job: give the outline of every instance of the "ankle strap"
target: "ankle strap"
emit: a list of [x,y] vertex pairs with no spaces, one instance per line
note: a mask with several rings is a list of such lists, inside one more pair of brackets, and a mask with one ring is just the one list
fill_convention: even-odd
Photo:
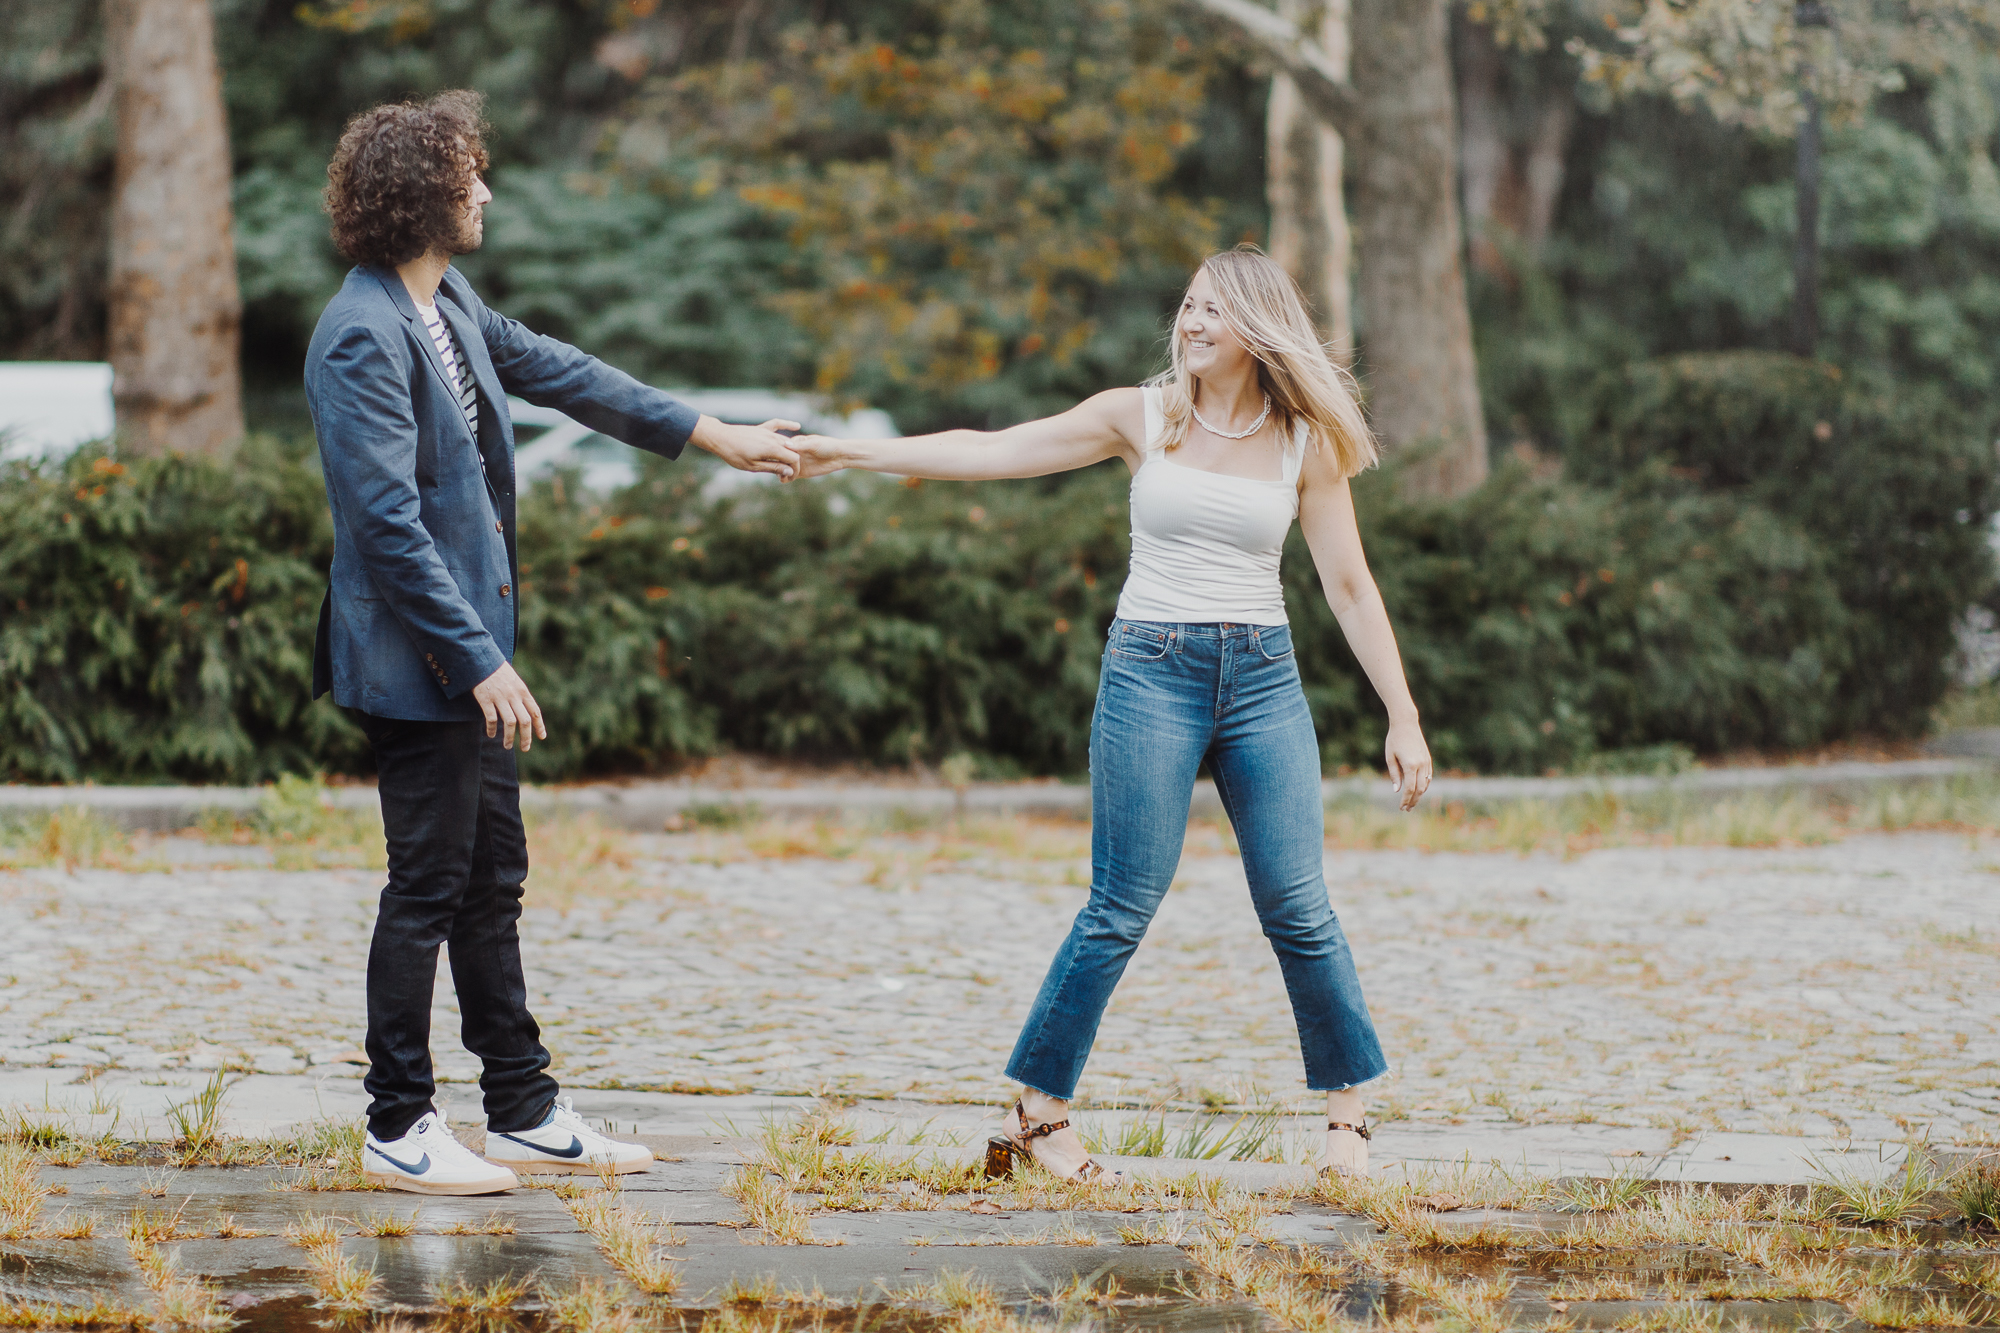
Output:
[[1369,1126],[1364,1122],[1358,1125],[1329,1120],[1327,1127],[1329,1131],[1342,1130],[1352,1132],[1365,1141],[1373,1139]]
[[1015,1111],[1019,1118],[1023,1129],[1022,1140],[1045,1137],[1068,1127],[1071,1122],[1067,1119],[1057,1122],[1035,1125],[1030,1125],[1022,1102],[1017,1100]]

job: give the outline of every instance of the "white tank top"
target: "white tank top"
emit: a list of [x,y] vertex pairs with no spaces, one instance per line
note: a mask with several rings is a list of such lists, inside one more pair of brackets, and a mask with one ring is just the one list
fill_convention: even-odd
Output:
[[1301,421],[1283,455],[1282,480],[1255,480],[1173,464],[1160,440],[1165,423],[1159,387],[1143,387],[1146,446],[1130,490],[1131,524],[1131,566],[1118,603],[1117,615],[1126,620],[1190,623],[1224,622],[1263,626],[1287,625],[1279,573],[1282,546],[1299,509],[1298,483],[1304,457],[1305,427]]

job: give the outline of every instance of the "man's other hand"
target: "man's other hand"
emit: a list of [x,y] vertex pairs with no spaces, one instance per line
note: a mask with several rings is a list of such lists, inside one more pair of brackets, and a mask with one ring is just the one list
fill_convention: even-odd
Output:
[[801,423],[776,418],[756,426],[726,424],[708,415],[702,415],[690,438],[695,445],[714,454],[732,467],[743,471],[772,473],[787,481],[796,475],[798,458],[789,438],[777,433],[782,430],[798,431]]
[[487,737],[494,737],[497,728],[504,728],[503,747],[512,749],[518,729],[521,751],[529,751],[533,739],[546,739],[547,733],[539,707],[525,683],[509,663],[504,663],[498,670],[473,688],[472,694],[484,713]]

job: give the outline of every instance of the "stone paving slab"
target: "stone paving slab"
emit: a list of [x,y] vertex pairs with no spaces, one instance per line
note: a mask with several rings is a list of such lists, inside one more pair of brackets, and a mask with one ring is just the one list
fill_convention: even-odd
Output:
[[75,1240],[28,1238],[0,1241],[0,1295],[14,1301],[70,1306],[91,1304],[99,1300],[127,1309],[144,1307],[152,1298],[123,1239],[111,1235]]
[[181,1272],[214,1282],[241,1306],[315,1294],[303,1251],[281,1236],[181,1240],[161,1247],[178,1256]]
[[561,1290],[588,1279],[630,1292],[629,1286],[587,1235],[524,1234],[501,1236],[416,1235],[392,1238],[347,1237],[342,1240],[342,1252],[374,1267],[383,1282],[376,1299],[394,1304],[436,1308],[440,1292],[454,1285],[477,1288],[501,1280],[527,1281],[532,1287],[528,1297],[516,1303],[515,1308],[537,1308],[540,1287]]
[[[675,1303],[687,1306],[710,1306],[732,1285],[749,1288],[768,1280],[781,1292],[821,1292],[833,1299],[877,1300],[896,1292],[925,1287],[944,1273],[969,1273],[991,1285],[1003,1300],[1014,1302],[1037,1299],[1077,1277],[1099,1272],[1115,1259],[1119,1284],[1137,1295],[1174,1293],[1196,1273],[1183,1253],[1170,1246],[1135,1247],[998,1245],[958,1246],[857,1243],[835,1245],[783,1246],[742,1243],[736,1233],[696,1230],[672,1253],[684,1281]],[[1247,1331],[1265,1326],[1254,1306],[1220,1306]]]

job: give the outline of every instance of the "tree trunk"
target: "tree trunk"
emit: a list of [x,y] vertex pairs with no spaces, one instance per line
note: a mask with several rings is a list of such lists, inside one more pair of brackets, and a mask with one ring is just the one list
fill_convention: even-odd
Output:
[[1444,0],[1350,0],[1351,75],[1286,17],[1251,0],[1189,0],[1229,24],[1295,82],[1301,100],[1322,120],[1345,133],[1355,155],[1355,232],[1360,248],[1358,318],[1364,330],[1371,418],[1377,432],[1390,447],[1436,443],[1437,453],[1405,473],[1411,494],[1449,498],[1477,487],[1489,472],[1467,305],[1457,191],[1457,132]]
[[[1354,341],[1350,276],[1351,242],[1343,192],[1344,144],[1338,131],[1313,114],[1292,78],[1282,72],[1274,73],[1267,111],[1267,193],[1271,211],[1269,253],[1299,284],[1313,310],[1321,336],[1344,362],[1352,362]],[[1348,78],[1347,0],[1329,0],[1318,26],[1318,43],[1340,78]],[[1295,22],[1301,19],[1299,0],[1280,0],[1279,13]]]
[[1574,118],[1574,98],[1568,87],[1554,80],[1524,89],[1510,78],[1506,57],[1487,26],[1467,20],[1460,23],[1454,58],[1460,116],[1463,219],[1473,268],[1511,286],[1519,278],[1508,255],[1538,255],[1551,230],[1564,178],[1564,157]]
[[1477,487],[1489,473],[1487,450],[1467,306],[1457,191],[1457,129],[1444,0],[1354,0],[1351,25],[1356,129],[1355,218],[1361,249],[1359,307],[1365,328],[1371,418],[1379,435],[1392,447],[1434,443],[1438,451],[1404,475],[1411,495],[1453,497]]
[[107,0],[107,71],[116,88],[117,145],[114,168],[108,339],[120,446],[132,452],[217,454],[243,434],[239,353],[240,302],[233,249],[230,153],[208,0]]

